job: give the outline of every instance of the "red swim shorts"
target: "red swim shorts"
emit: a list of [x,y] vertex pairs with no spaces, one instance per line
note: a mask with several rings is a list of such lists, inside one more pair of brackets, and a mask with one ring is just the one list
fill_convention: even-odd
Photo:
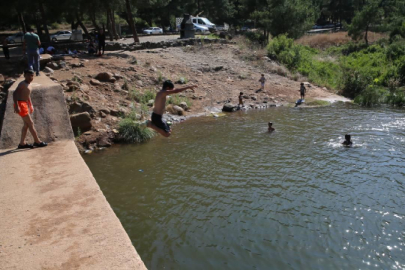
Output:
[[24,117],[28,115],[29,113],[29,105],[27,101],[17,101],[18,105],[20,109],[19,115],[22,117]]

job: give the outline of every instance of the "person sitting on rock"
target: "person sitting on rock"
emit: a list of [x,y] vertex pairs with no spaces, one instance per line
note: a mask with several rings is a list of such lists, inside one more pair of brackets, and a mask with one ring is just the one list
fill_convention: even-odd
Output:
[[239,102],[238,106],[244,106],[243,99],[243,92],[240,92],[240,94],[238,98],[239,98]]
[[96,48],[94,43],[92,39],[91,38],[88,46],[88,54],[91,55],[95,54],[96,52]]
[[352,144],[351,137],[351,135],[347,134],[345,136],[345,141],[341,143],[345,146],[352,146],[353,142]]
[[[14,108],[14,112],[20,115],[24,123],[22,130],[21,139],[17,149],[20,149],[38,147],[44,147],[48,145],[39,139],[32,119],[30,115],[33,113],[34,109],[32,105],[30,94],[31,94],[31,88],[30,84],[33,80],[34,76],[34,70],[30,69],[24,71],[25,80],[19,83],[17,88],[13,94]],[[27,144],[25,141],[28,129],[29,129],[34,139],[34,144]]]
[[157,93],[154,104],[153,112],[151,117],[151,121],[147,121],[147,127],[151,128],[167,138],[171,135],[171,129],[169,125],[162,119],[162,117],[165,111],[166,99],[168,95],[179,93],[184,91],[188,89],[193,89],[197,87],[196,85],[187,86],[183,88],[174,89],[174,84],[169,80],[167,80],[163,83],[162,90]]

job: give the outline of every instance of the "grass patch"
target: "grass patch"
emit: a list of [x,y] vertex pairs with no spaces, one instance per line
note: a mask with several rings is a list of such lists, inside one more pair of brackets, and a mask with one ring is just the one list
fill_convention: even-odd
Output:
[[326,106],[330,105],[330,102],[323,100],[311,100],[305,103],[305,104],[309,106]]
[[[324,51],[299,44],[290,39],[284,35],[281,35],[271,41],[267,47],[268,55],[270,58],[284,65],[293,74],[299,74],[307,77],[309,81],[317,85],[324,86],[330,89],[338,89],[345,97],[356,98],[356,103],[366,106],[370,106],[381,103],[391,104],[397,106],[402,106],[404,95],[404,91],[399,91],[405,84],[405,44],[404,40],[397,41],[379,40],[376,44],[368,46],[361,43],[350,43],[337,47],[330,47]],[[278,72],[274,70],[281,75],[282,71]]]
[[191,100],[187,97],[180,96],[177,94],[175,95],[171,95],[169,99],[168,97],[166,100],[166,105],[179,105],[183,102],[185,102],[186,103],[188,108],[191,108],[193,104]]
[[138,90],[134,88],[134,89],[131,90],[129,94],[130,98],[131,98],[138,102],[142,104],[148,104],[149,100],[154,100],[156,96],[156,91],[149,89],[145,90],[143,93]]
[[141,143],[149,140],[155,136],[156,134],[154,131],[139,123],[130,118],[123,118],[119,123],[119,128],[118,128],[121,140],[128,143]]

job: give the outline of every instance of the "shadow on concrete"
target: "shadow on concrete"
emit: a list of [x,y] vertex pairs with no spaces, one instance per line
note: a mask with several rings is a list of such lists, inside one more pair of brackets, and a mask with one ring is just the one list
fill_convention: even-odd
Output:
[[34,150],[32,149],[11,149],[9,150],[8,150],[4,152],[0,152],[0,157],[15,153],[25,151]]

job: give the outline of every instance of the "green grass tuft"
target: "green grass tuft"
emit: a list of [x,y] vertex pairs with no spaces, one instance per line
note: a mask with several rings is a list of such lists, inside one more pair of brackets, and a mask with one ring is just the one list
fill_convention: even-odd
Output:
[[124,142],[131,143],[141,143],[149,140],[155,136],[156,134],[154,131],[139,123],[130,118],[125,118],[120,121],[119,126],[119,131],[120,137]]

